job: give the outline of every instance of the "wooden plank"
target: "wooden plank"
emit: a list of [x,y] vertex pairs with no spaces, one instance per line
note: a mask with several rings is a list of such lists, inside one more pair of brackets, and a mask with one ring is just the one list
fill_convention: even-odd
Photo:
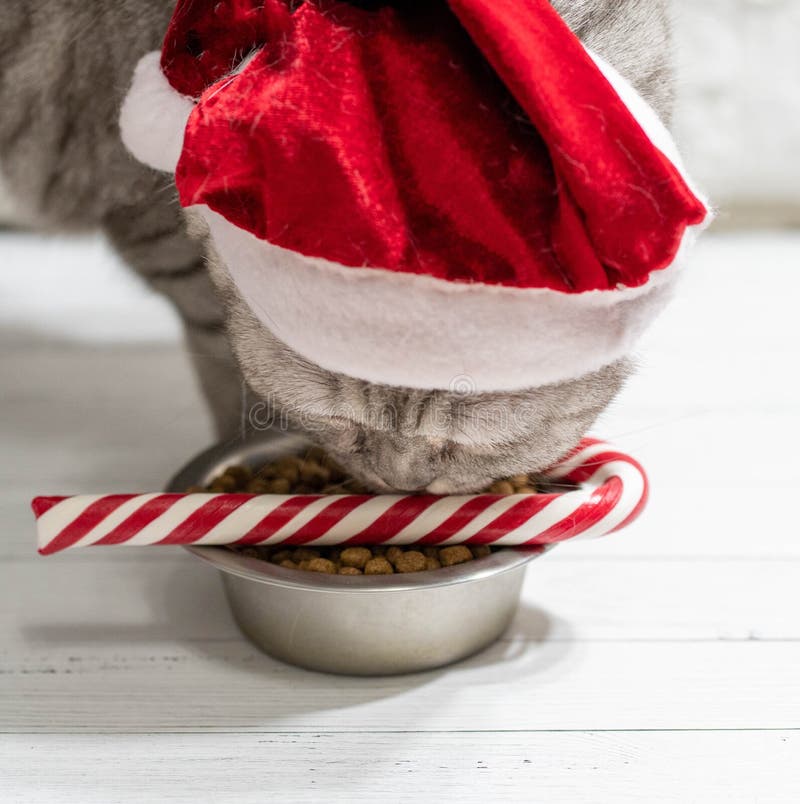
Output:
[[25,651],[4,652],[0,665],[0,731],[87,732],[241,731],[500,730],[754,729],[800,727],[800,642],[502,642],[450,669],[402,677],[367,679],[328,676],[294,669],[268,658],[243,641],[149,642],[123,630],[117,643],[110,642],[108,633]]
[[432,801],[444,796],[478,804],[494,801],[552,804],[586,802],[732,802],[736,804],[796,802],[800,793],[800,737],[797,732],[557,733],[538,734],[522,733],[423,734],[415,733],[347,734],[335,733],[248,735],[119,735],[112,741],[97,735],[0,737],[0,799],[18,804],[130,804],[149,800],[166,803],[207,801],[261,804],[265,800],[315,804],[319,802]]
[[[799,561],[675,560],[671,561],[574,559],[557,561],[550,554],[530,564],[523,593],[523,604],[507,638],[534,641],[665,640],[800,640]],[[104,561],[83,562],[56,558],[5,566],[6,582],[0,588],[0,643],[8,650],[27,651],[88,641],[96,649],[107,643],[110,650],[118,650],[121,634],[140,642],[239,639],[215,572],[190,556],[168,551],[161,561],[121,561],[111,555]]]

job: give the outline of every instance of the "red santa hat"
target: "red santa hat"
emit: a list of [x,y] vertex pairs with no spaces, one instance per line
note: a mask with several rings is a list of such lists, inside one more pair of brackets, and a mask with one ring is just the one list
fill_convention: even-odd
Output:
[[695,236],[710,218],[709,208],[684,173],[674,142],[654,111],[608,63],[586,49],[546,0],[410,0],[398,3],[270,0],[179,0],[161,52],[143,57],[120,116],[124,141],[139,160],[174,173],[182,205],[199,208],[242,296],[267,328],[299,354],[328,369],[379,383],[420,388],[449,388],[459,376],[476,390],[510,390],[562,381],[595,370],[629,353],[645,327],[663,307]]

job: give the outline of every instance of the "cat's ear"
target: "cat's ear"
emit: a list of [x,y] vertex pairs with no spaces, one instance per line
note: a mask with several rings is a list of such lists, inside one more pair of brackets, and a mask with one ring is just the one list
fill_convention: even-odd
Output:
[[122,105],[120,116],[120,129],[123,142],[137,160],[156,169],[171,173],[175,172],[182,149],[185,127],[195,104],[192,99],[180,94],[172,87],[161,69],[161,52],[155,51],[143,56],[135,70],[131,87]]

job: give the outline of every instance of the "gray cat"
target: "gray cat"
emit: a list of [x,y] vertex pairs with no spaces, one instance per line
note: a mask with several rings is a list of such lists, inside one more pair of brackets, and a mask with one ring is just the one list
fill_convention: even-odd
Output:
[[[263,400],[286,419],[307,429],[352,473],[377,490],[428,490],[438,493],[477,491],[491,479],[544,468],[574,446],[618,392],[631,367],[625,360],[573,381],[511,393],[468,394],[444,391],[427,392],[378,386],[323,370],[290,350],[261,325],[240,298],[224,265],[205,247],[202,227],[188,225],[178,205],[171,177],[138,164],[121,145],[118,128],[119,109],[139,57],[159,47],[174,5],[168,0],[5,0],[0,24],[0,164],[5,181],[26,213],[49,229],[102,229],[128,265],[173,301],[184,322],[188,346],[221,439],[238,435],[244,409],[256,426],[268,419]],[[554,5],[583,41],[626,76],[664,119],[669,119],[672,101],[668,0],[554,0]]]

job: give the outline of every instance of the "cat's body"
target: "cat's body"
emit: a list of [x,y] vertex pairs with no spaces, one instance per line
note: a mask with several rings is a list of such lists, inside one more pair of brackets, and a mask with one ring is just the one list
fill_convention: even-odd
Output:
[[[170,176],[143,167],[127,153],[119,137],[117,118],[137,60],[145,53],[159,47],[174,5],[170,0],[123,0],[111,4],[92,0],[6,0],[0,23],[0,169],[17,202],[46,228],[101,228],[131,267],[174,302],[186,325],[188,344],[221,436],[233,436],[250,401],[243,399],[242,373],[252,390],[307,428],[345,465],[376,488],[429,489],[436,492],[473,490],[492,478],[543,468],[573,446],[617,392],[627,372],[627,364],[614,364],[592,375],[559,385],[506,394],[469,395],[379,387],[321,370],[292,352],[261,326],[237,294],[225,267],[212,254],[208,271],[203,240],[188,236]],[[669,118],[672,92],[667,0],[557,0],[553,3],[585,43],[615,65],[664,118]]]

